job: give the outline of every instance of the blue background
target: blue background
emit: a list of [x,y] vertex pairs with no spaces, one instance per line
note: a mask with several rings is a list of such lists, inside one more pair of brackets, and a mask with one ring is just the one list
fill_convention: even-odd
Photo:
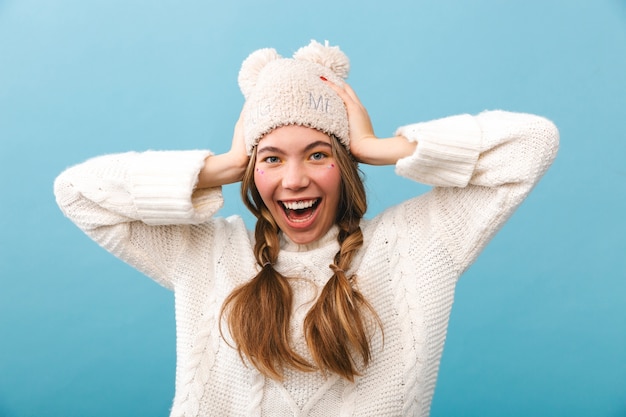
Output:
[[[226,150],[243,100],[236,82],[240,63],[252,50],[270,46],[287,56],[313,39],[339,44],[352,60],[350,81],[367,107],[379,136],[391,135],[397,126],[458,113],[498,108],[542,114],[555,121],[561,131],[561,149],[556,162],[539,186],[459,283],[431,416],[626,416],[626,127],[626,1],[475,0],[388,0],[383,2],[319,0],[315,2],[255,1],[0,0],[0,282],[0,416],[167,416],[174,390],[175,344],[173,295],[101,250],[60,214],[52,196],[52,181],[63,168],[99,154],[131,150],[210,148],[218,152]],[[392,168],[365,168],[370,199],[370,215],[427,188],[394,177]],[[244,213],[236,186],[228,186],[223,214]]]

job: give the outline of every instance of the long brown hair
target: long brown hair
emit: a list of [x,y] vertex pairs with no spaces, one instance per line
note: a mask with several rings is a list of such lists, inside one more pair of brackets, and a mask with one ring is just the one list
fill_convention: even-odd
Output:
[[318,369],[325,373],[333,372],[351,381],[359,374],[359,368],[367,366],[372,356],[369,342],[372,322],[383,328],[376,312],[356,287],[356,276],[348,274],[353,258],[364,242],[360,222],[367,208],[365,189],[356,162],[336,138],[331,136],[332,151],[341,173],[340,199],[335,221],[339,230],[337,238],[340,248],[330,265],[333,274],[324,287],[318,299],[306,316],[304,322],[304,333],[314,365],[294,351],[289,344],[289,326],[293,295],[289,280],[273,268],[279,253],[279,229],[253,182],[256,157],[255,147],[242,181],[241,192],[245,204],[256,217],[254,254],[261,270],[252,280],[234,290],[227,298],[222,307],[221,315],[227,314],[227,325],[243,361],[244,356],[265,376],[279,380],[283,379],[283,371],[286,366],[301,371],[313,371]]

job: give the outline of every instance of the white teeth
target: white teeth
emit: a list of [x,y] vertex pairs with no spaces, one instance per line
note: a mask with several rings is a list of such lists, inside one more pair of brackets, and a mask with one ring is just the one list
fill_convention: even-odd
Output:
[[316,202],[318,200],[315,199],[311,200],[306,200],[290,202],[283,202],[283,204],[287,209],[294,210],[299,210],[309,208],[313,206]]

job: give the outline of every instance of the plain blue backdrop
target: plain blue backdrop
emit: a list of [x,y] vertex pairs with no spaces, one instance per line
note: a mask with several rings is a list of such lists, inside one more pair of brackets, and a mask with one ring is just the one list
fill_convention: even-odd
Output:
[[[379,136],[390,135],[397,126],[458,113],[500,108],[541,114],[553,120],[561,131],[561,149],[554,167],[459,283],[431,416],[626,416],[626,37],[626,3],[622,0],[480,0],[294,1],[0,0],[0,382],[0,417],[167,416],[174,392],[175,346],[173,295],[101,250],[60,214],[52,195],[52,181],[63,168],[99,154],[131,150],[209,148],[218,152],[226,150],[243,100],[236,81],[241,61],[256,48],[273,47],[287,57],[312,39],[339,44],[352,60],[350,82],[368,108]],[[392,168],[365,168],[370,199],[369,216],[426,188],[395,177]],[[227,203],[220,214],[245,213],[236,185],[225,189]]]

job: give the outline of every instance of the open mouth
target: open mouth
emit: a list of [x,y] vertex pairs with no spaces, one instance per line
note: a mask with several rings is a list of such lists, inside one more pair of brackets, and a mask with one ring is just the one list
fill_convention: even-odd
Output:
[[289,221],[296,223],[301,223],[311,219],[315,212],[321,200],[319,199],[302,200],[285,202],[283,201],[280,202],[282,206],[286,216]]

